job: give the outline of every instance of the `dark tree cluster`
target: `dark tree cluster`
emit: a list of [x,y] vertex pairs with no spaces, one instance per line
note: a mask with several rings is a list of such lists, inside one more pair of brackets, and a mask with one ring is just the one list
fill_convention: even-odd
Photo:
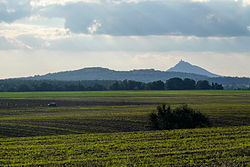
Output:
[[165,85],[164,82],[160,81],[161,80],[147,83],[134,81],[129,80],[125,80],[123,81],[117,81],[112,85],[109,87],[109,90],[163,90],[165,89]]
[[187,78],[183,80],[180,78],[172,78],[166,81],[166,89],[169,90],[202,90],[222,90],[224,89],[222,85],[217,83],[213,83],[211,84],[206,80],[202,80],[195,82],[197,81]]
[[1,80],[0,83],[0,92],[22,92],[43,91],[100,91],[107,90],[107,86],[108,87],[114,83],[114,81],[64,81],[44,80],[39,80],[33,81],[35,80]]
[[112,85],[108,88],[111,90],[143,90],[145,87],[145,83],[141,82],[134,81],[130,80],[125,80],[123,81],[117,81]]
[[197,82],[191,79],[186,78],[185,80],[178,78],[173,78],[166,81],[165,84],[162,80],[147,83],[129,80],[119,81],[107,81],[103,80],[83,81],[66,81],[44,80],[14,80],[16,79],[8,80],[0,80],[0,92],[12,92],[45,91],[94,91],[117,90],[193,90],[214,89],[218,90],[223,89],[222,85],[216,83],[212,83],[211,86],[208,81],[199,81]]
[[184,105],[175,109],[173,109],[169,106],[163,105],[157,107],[157,112],[151,113],[150,116],[150,123],[152,128],[158,130],[182,129],[186,129],[197,128],[206,127],[210,126],[210,122],[208,117],[201,113],[196,111],[188,106],[189,105]]
[[236,90],[250,90],[250,85],[230,85],[225,87],[227,88],[225,89]]
[[121,81],[117,81],[112,85],[111,85],[109,89],[112,90],[222,90],[224,89],[222,85],[217,83],[213,83],[211,84],[206,80],[197,81],[187,78],[183,80],[184,79],[178,78],[171,78],[164,83],[163,81],[157,81],[146,83],[134,81],[127,80]]

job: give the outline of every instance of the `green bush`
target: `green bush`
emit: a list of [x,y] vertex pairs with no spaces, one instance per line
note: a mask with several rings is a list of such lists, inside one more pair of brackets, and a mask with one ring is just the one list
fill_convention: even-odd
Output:
[[153,129],[161,130],[176,129],[186,129],[197,128],[206,127],[210,126],[210,122],[208,117],[201,113],[191,108],[187,105],[183,105],[174,109],[171,108],[171,106],[162,105],[157,107],[157,112],[151,113],[150,116],[150,122]]

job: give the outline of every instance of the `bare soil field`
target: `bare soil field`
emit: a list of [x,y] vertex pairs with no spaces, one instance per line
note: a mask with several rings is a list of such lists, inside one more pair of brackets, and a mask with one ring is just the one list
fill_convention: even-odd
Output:
[[146,105],[153,104],[155,103],[145,102],[139,102],[119,101],[98,101],[100,100],[93,101],[95,100],[73,99],[68,100],[66,99],[0,99],[0,109],[22,108],[37,107],[48,107],[48,104],[52,103],[56,103],[58,107],[62,107],[79,106],[117,106],[136,105]]

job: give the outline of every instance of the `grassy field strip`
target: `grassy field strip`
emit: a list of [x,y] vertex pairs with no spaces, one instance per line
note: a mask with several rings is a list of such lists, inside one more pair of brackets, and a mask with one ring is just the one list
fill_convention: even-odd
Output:
[[8,123],[0,123],[1,126],[6,126],[6,124],[9,128],[10,126],[17,127],[26,127],[39,128],[50,129],[63,131],[67,131],[75,133],[80,133],[80,132],[67,129],[59,128],[52,127],[46,126],[41,126],[26,124],[22,124]]
[[[0,114],[3,116],[0,119],[0,120],[9,119],[21,119],[25,118],[25,117],[29,119],[31,118],[48,117],[73,116],[77,116],[81,115],[86,116],[96,116],[101,115],[101,116],[109,114],[118,114],[125,115],[140,114],[140,112],[145,115],[145,111],[153,111],[155,108],[155,106],[148,106],[150,105],[142,106],[134,105],[132,106],[109,106],[103,107],[105,106],[101,106],[85,107],[87,108],[81,107],[68,107],[48,108],[44,108],[26,109],[28,108],[18,109],[0,110]],[[19,117],[14,117],[17,116]]]
[[[25,117],[28,119],[42,117],[40,118],[51,117],[58,117],[62,116],[66,117],[75,116],[80,116],[80,115],[88,117],[89,116],[96,116],[101,115],[99,116],[110,115],[143,115],[152,111],[155,110],[155,105],[148,105],[142,106],[135,105],[131,106],[117,106],[95,107],[89,107],[85,108],[81,107],[59,107],[54,109],[52,108],[29,109],[9,110],[1,110],[0,112],[2,116],[0,120],[13,119],[24,119]],[[216,104],[210,103],[212,104],[195,104],[189,105],[192,107],[205,113],[212,113],[214,114],[219,113],[222,115],[233,114],[241,112],[241,114],[246,113],[247,116],[249,114],[250,104]],[[14,117],[14,116],[18,116],[19,117]],[[175,107],[175,105],[172,106]]]
[[75,92],[27,92],[23,93],[15,92],[17,93],[9,92],[1,92],[0,94],[0,98],[40,98],[71,97],[149,97],[162,97],[167,96],[165,97],[178,96],[232,96],[243,95],[249,96],[250,92],[250,91],[233,91],[229,90],[225,91],[217,90],[214,90],[210,91],[160,91],[95,91]]
[[[249,126],[238,127],[220,128],[201,129],[189,130],[183,130],[165,131],[161,131],[153,132],[149,131],[145,134],[142,132],[119,133],[115,133],[111,136],[118,140],[123,139],[127,139],[129,134],[129,140],[142,141],[145,139],[148,141],[148,140],[169,139],[182,138],[185,136],[186,138],[193,137],[205,137],[212,136],[216,137],[220,136],[226,136],[234,134],[235,135],[241,135],[239,134],[245,135],[250,133],[250,129]],[[48,141],[52,142],[52,143],[61,141],[65,142],[68,141],[91,142],[95,141],[99,139],[101,140],[99,141],[114,141],[114,139],[111,139],[110,136],[112,134],[107,135],[106,133],[93,134],[89,133],[91,134],[86,134],[87,137],[82,137],[85,135],[68,135],[50,136],[34,137],[30,138],[26,137],[12,138],[0,138],[0,142],[8,143],[15,144],[13,143],[24,142],[43,142]],[[74,139],[76,140],[72,140],[72,136]],[[166,134],[167,132],[167,135],[163,135]],[[63,139],[65,140],[60,140]]]
[[[182,145],[182,150],[188,151],[186,149],[190,148],[191,145],[186,143],[190,143],[194,145],[192,145],[192,150],[194,150],[201,149],[205,144],[201,142],[202,140],[206,141],[206,145],[209,145],[211,148],[216,147],[216,149],[225,149],[224,146],[231,143],[231,140],[227,140],[229,136],[223,136],[225,137],[221,137],[215,138],[217,137],[200,138],[195,140],[192,136],[192,138],[181,139],[180,143],[176,144],[176,140],[180,140],[178,139],[168,139],[166,144],[166,140],[161,139],[161,140],[157,139],[146,141],[145,139],[141,141],[140,139],[139,141],[129,140],[128,143],[138,146],[137,147],[137,151],[141,153],[150,151],[148,149],[150,149],[149,148],[157,150],[162,149],[167,149],[171,148],[171,150],[174,150],[177,145]],[[89,149],[94,147],[90,145],[86,145],[81,141],[62,141],[64,142],[57,141],[49,142],[46,140],[44,141],[33,141],[32,143],[28,141],[26,142],[22,142],[16,143],[8,142],[4,143],[4,146],[2,147],[0,152],[4,152],[8,150],[10,151],[8,152],[14,154],[16,153],[15,149],[25,150],[25,152],[32,152],[35,150],[43,149],[50,150],[57,147],[58,149],[63,150],[68,147],[74,147],[78,145],[82,145],[75,148],[76,150],[81,147],[83,149]],[[238,147],[249,147],[249,133],[248,135],[234,136],[230,139],[238,137],[240,138],[236,140],[240,143]],[[104,148],[108,146],[113,146],[114,143],[120,143],[120,140],[114,140],[110,141],[98,141],[98,147],[103,147]],[[135,148],[130,148],[128,145],[124,144],[123,147],[120,147],[120,150],[135,150]],[[198,142],[196,145],[194,142],[190,141],[194,140]],[[93,143],[97,141],[93,141],[91,142],[86,142],[89,143]],[[215,142],[209,141],[213,139],[215,140]],[[145,149],[145,144],[147,145],[146,147],[147,149]],[[136,143],[139,142],[141,143]],[[203,148],[206,149],[208,148]]]
[[119,165],[128,165],[132,164],[137,165],[149,165],[164,164],[169,166],[173,165],[184,164],[188,166],[206,164],[208,165],[217,164],[231,165],[250,164],[250,126],[242,126],[240,127],[214,128],[187,130],[161,131],[155,131],[127,133],[91,134],[54,136],[18,138],[4,138],[0,139],[1,150],[0,151],[0,162],[1,166],[23,166],[34,165],[75,166],[84,164],[87,166],[96,166],[101,165],[106,166]]
[[[21,136],[59,135],[65,134],[86,133],[93,132],[98,133],[103,132],[107,133],[112,132],[117,132],[140,131],[147,130],[147,123],[149,114],[156,109],[156,105],[126,105],[124,106],[75,106],[50,108],[46,107],[34,107],[15,109],[0,109],[0,137],[8,137]],[[191,104],[190,106],[208,115],[212,120],[216,126],[221,126],[250,125],[250,103],[231,103],[233,104],[224,103],[225,99],[221,102],[218,98],[216,103],[211,103],[207,102],[202,104]],[[175,103],[172,107],[176,107]],[[199,101],[205,100],[203,98]],[[191,98],[190,100],[195,100]]]

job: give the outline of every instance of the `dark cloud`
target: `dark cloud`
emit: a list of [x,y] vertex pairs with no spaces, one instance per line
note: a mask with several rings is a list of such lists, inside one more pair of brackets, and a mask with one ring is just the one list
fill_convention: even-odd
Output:
[[63,5],[55,5],[41,6],[33,9],[29,2],[32,0],[0,0],[0,22],[2,21],[10,23],[18,19],[31,15],[40,14],[49,18],[52,17],[57,17],[65,19],[65,28],[68,28],[71,32],[78,33],[88,33],[105,34],[117,36],[127,36],[166,35],[198,36],[202,37],[217,36],[222,36],[226,37],[235,36],[249,36],[250,34],[249,28],[250,24],[249,15],[250,17],[250,7],[242,7],[242,1],[216,0],[204,3],[196,2],[191,2],[187,0],[172,1],[174,0],[145,1],[136,3],[113,3],[109,1],[102,1],[102,3],[89,3],[85,2],[71,3],[67,3]]
[[[188,36],[192,35],[197,36],[249,36],[250,34],[247,27],[250,25],[250,21],[248,18],[250,14],[250,7],[243,7],[240,2],[228,1],[216,1],[204,3],[198,3],[183,1],[175,1],[167,0],[163,2],[159,1],[152,1],[136,3],[122,3],[118,4],[110,3],[103,3],[99,4],[89,3],[74,3],[61,6],[59,5],[55,5],[51,6],[42,12],[48,17],[60,17],[65,18],[65,27],[76,33],[89,33],[91,29],[98,34],[105,34],[121,36],[132,35],[137,35],[141,36],[146,35],[181,35]],[[97,23],[102,26],[95,27],[96,22]]]
[[3,21],[9,23],[10,23],[16,20],[30,15],[31,14],[31,10],[30,1],[28,0],[10,0],[4,1],[0,1],[0,22]]

